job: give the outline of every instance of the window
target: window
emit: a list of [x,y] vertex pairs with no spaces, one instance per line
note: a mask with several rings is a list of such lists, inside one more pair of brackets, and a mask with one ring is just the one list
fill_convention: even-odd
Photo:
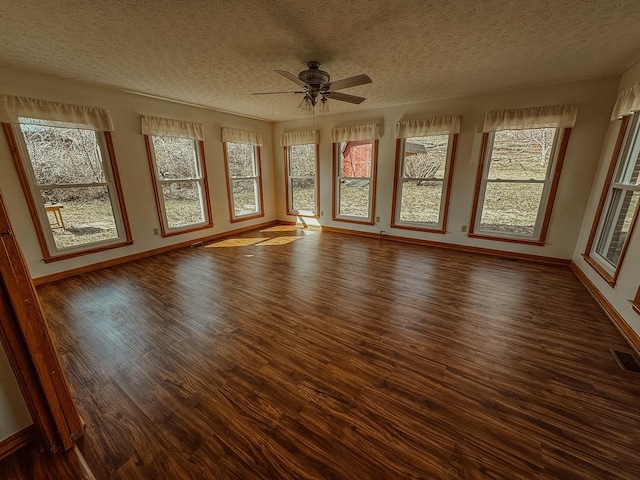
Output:
[[287,209],[287,215],[318,216],[319,204],[318,171],[318,145],[319,137],[317,131],[308,131],[306,132],[288,132],[283,134],[282,141],[284,147],[286,179]]
[[[107,111],[14,97],[5,96],[0,99],[15,118],[13,125],[5,124],[4,131],[10,144],[32,216],[45,261],[53,261],[124,245],[132,242],[127,220],[109,131],[102,131],[97,128],[112,129],[110,118]],[[60,120],[39,119],[39,114],[46,118],[59,116]],[[25,113],[34,117],[20,116]]]
[[637,216],[640,196],[640,116],[637,112],[630,117],[626,115],[622,121],[618,139],[601,198],[600,206],[597,213],[586,250],[588,254],[585,258],[611,285],[615,284]]
[[260,147],[262,143],[260,134],[233,129],[223,129],[223,137],[225,157],[225,164],[227,176],[231,221],[235,222],[263,216],[262,186],[260,156]]
[[394,187],[394,202],[392,208],[392,227],[438,233],[446,233],[449,191],[451,186],[453,160],[455,156],[455,148],[461,119],[457,116],[435,117],[423,120],[398,122],[396,129],[397,142]]
[[349,127],[342,129],[332,129],[334,156],[334,185],[333,216],[334,220],[374,225],[376,170],[377,165],[378,129],[377,125],[356,127]]
[[202,126],[199,124],[155,117],[142,116],[142,130],[144,134],[152,174],[161,232],[164,237],[212,227],[212,219],[204,156],[204,145],[202,139]]
[[542,245],[545,241],[561,170],[571,129],[575,121],[576,111],[574,106],[560,106],[493,112],[489,112],[485,121],[481,157],[476,185],[475,202],[469,236],[473,237]]

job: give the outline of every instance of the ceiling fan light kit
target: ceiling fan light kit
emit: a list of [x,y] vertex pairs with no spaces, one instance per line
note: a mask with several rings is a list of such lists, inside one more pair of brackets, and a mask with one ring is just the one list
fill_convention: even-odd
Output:
[[314,112],[314,108],[319,102],[319,112],[329,112],[328,100],[331,99],[354,104],[361,104],[366,98],[353,95],[346,94],[336,91],[343,89],[371,83],[372,81],[368,75],[362,74],[339,80],[335,82],[330,82],[330,76],[327,72],[320,69],[320,63],[317,61],[309,61],[307,70],[300,72],[297,76],[289,72],[282,70],[274,70],[276,72],[304,89],[300,91],[282,92],[271,92],[253,93],[253,95],[274,94],[290,93],[297,94],[304,94],[303,99],[297,107],[308,113]]

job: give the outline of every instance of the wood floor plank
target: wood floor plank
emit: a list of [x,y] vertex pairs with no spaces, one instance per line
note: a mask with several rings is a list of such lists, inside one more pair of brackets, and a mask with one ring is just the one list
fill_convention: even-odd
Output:
[[98,479],[172,478],[179,479],[323,479],[535,479],[640,479],[640,376],[620,370],[608,349],[629,350],[623,339],[569,269],[325,232],[276,231],[248,232],[238,238],[298,236],[298,241],[214,248],[187,248],[40,286],[38,291],[88,432],[78,446]]

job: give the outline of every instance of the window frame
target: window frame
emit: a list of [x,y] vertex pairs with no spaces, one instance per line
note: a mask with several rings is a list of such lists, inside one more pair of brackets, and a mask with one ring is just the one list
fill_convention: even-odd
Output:
[[[547,234],[559,183],[561,173],[565,158],[572,127],[548,127],[555,128],[554,142],[550,154],[550,158],[544,185],[533,235],[510,234],[503,232],[493,232],[483,231],[479,229],[488,179],[495,132],[484,132],[481,145],[471,218],[469,228],[468,237],[481,239],[540,246],[545,245]],[[526,130],[534,130],[539,128],[535,127]],[[528,183],[527,180],[520,183]]]
[[[342,177],[338,176],[339,166],[339,146],[342,141],[332,143],[333,158],[332,199],[332,221],[345,222],[363,225],[375,225],[375,209],[376,193],[378,153],[379,142],[378,138],[366,140],[371,142],[372,146],[371,173],[371,177]],[[340,195],[339,183],[341,179],[353,179],[359,179],[367,178],[370,180],[369,199],[369,216],[365,219],[358,217],[343,215],[339,215]],[[348,140],[343,143],[351,141],[361,141],[359,140]]]
[[[230,214],[230,222],[234,223],[264,217],[264,207],[261,161],[261,146],[250,143],[236,142],[223,142],[224,161],[227,184],[228,203]],[[254,165],[256,176],[242,177],[230,177],[228,149],[227,147],[228,143],[232,143],[250,145],[254,150]],[[235,216],[235,211],[233,197],[233,182],[241,180],[255,180],[257,183],[258,193],[256,198],[258,205],[258,212]]]
[[[625,242],[622,248],[617,264],[614,268],[596,252],[597,244],[596,239],[600,238],[615,186],[614,180],[616,175],[623,165],[627,165],[633,151],[638,149],[636,143],[640,143],[640,112],[632,115],[626,115],[622,117],[616,142],[605,180],[585,251],[582,255],[585,260],[610,286],[614,287],[623,264],[630,240],[633,234],[640,210],[640,206],[636,207]],[[636,301],[640,302],[640,299],[636,295]]]
[[[7,140],[30,214],[45,263],[59,261],[134,244],[130,227],[112,139],[111,132],[94,130],[101,155],[105,184],[110,191],[111,206],[116,227],[120,234],[116,239],[102,241],[61,249],[56,247],[48,217],[43,204],[37,201],[37,193],[41,187],[37,185],[31,161],[24,139],[20,139],[23,134],[19,124],[2,123],[3,130]],[[61,188],[54,185],[49,187]]]
[[[398,138],[396,141],[396,150],[395,167],[391,221],[391,227],[401,229],[433,233],[446,234],[450,197],[458,138],[458,133],[449,133],[444,176],[442,179],[428,178],[412,179],[431,181],[436,180],[442,182],[442,191],[440,204],[439,221],[437,225],[433,225],[421,222],[404,222],[400,221],[402,205],[402,191],[405,180],[410,180],[402,175],[404,168],[405,152],[406,140],[417,137]],[[425,135],[422,137],[435,136],[439,135]]]
[[[198,178],[164,180],[159,178],[152,138],[150,137],[172,137],[169,135],[144,135],[147,155],[148,158],[160,228],[162,238],[201,230],[213,227],[213,221],[204,150],[204,142],[201,140],[191,139],[194,143],[194,152],[196,156]],[[203,211],[205,215],[205,221],[186,225],[179,227],[169,227],[164,200],[164,196],[162,192],[162,185],[166,183],[181,183],[184,182],[195,182],[199,183],[202,193],[201,198]]]
[[[310,143],[305,145],[315,145],[315,177],[303,176],[292,176],[290,173],[290,148],[295,145],[284,146],[284,162],[286,177],[285,183],[286,205],[286,211],[287,215],[304,217],[309,218],[319,218],[320,204],[320,191],[319,168],[319,145]],[[312,215],[303,211],[297,211],[293,209],[293,192],[292,179],[309,179],[313,177],[315,189],[315,211]]]

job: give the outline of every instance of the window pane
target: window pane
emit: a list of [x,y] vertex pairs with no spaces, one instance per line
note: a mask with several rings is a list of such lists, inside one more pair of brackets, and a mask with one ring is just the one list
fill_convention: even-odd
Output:
[[603,230],[596,249],[597,253],[606,259],[612,266],[616,267],[624,245],[629,233],[634,214],[638,206],[638,200],[640,197],[640,192],[636,191],[628,190],[613,189],[612,197],[605,221]]
[[312,144],[305,145],[289,146],[289,158],[290,176],[316,176],[316,145]]
[[339,169],[338,176],[345,177],[362,177],[366,178],[371,176],[372,159],[373,151],[373,141],[367,140],[365,141],[360,141],[340,142],[339,147]]
[[292,198],[292,207],[294,211],[302,211],[315,213],[316,204],[315,193],[315,181],[312,179],[291,178]]
[[510,130],[495,132],[493,148],[490,161],[488,179],[502,179],[545,180],[555,136],[556,129],[552,128],[542,129]]
[[20,124],[21,129],[24,135],[26,145],[38,185],[104,183],[105,182],[100,149],[97,141],[95,132],[91,130]]
[[403,170],[402,175],[406,178],[427,178],[431,177],[444,178],[447,157],[448,139],[448,135],[433,136],[407,138],[405,142]]
[[227,143],[227,152],[228,158],[229,174],[232,178],[237,177],[249,177],[256,176],[255,148],[254,145],[234,143]]
[[480,229],[484,231],[510,233],[528,235],[533,235],[544,185],[539,183],[532,184],[488,182],[483,205]]
[[621,183],[629,185],[640,185],[640,155],[635,157],[635,161],[628,161],[626,165],[618,175],[619,179],[617,183]]
[[45,190],[41,192],[56,247],[60,249],[93,243],[99,241],[117,239],[118,235],[108,189],[105,185],[98,187],[68,188],[60,188]]
[[202,195],[199,182],[195,181],[193,182],[184,182],[168,183],[162,184],[162,191],[167,221],[169,228],[175,228],[205,222],[205,217],[202,206]]
[[248,180],[234,180],[232,183],[234,215],[239,216],[255,213],[259,213],[258,200],[258,194],[257,181],[252,179]]
[[369,200],[370,184],[369,180],[340,180],[339,189],[339,215],[346,216],[351,216],[369,218]]
[[400,222],[414,222],[434,224],[438,224],[440,211],[443,181],[404,181],[402,187],[400,218]]
[[153,136],[152,139],[158,176],[161,180],[199,178],[197,164],[196,147],[195,140],[187,138],[183,138],[160,136]]

